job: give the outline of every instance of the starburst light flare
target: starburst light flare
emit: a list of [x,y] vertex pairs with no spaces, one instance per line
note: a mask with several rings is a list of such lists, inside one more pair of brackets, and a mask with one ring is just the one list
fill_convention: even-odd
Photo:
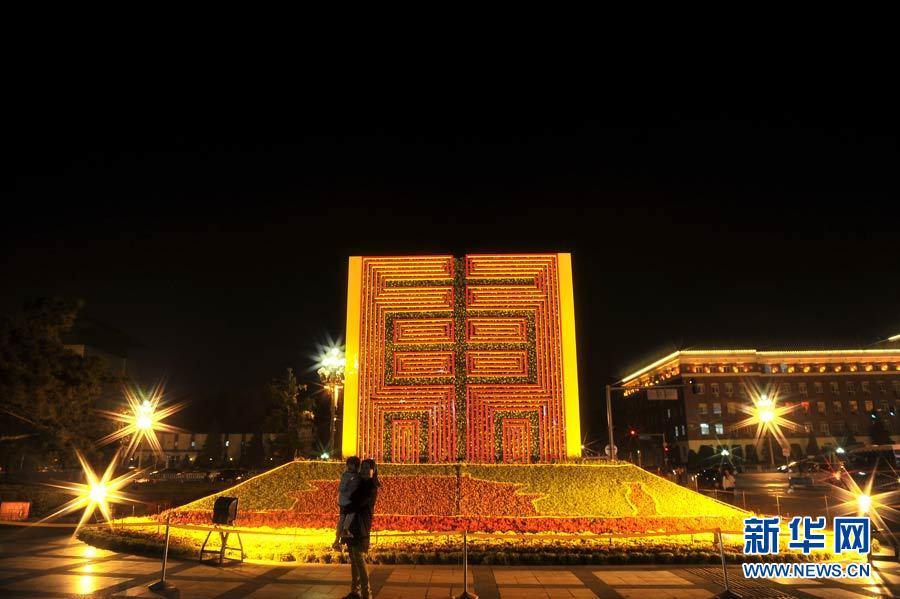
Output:
[[120,491],[135,478],[146,470],[133,471],[118,477],[112,478],[118,458],[118,452],[112,459],[103,474],[99,478],[80,451],[76,450],[76,455],[80,463],[87,483],[46,483],[50,486],[61,489],[76,497],[63,505],[56,511],[40,521],[45,522],[82,509],[84,510],[75,531],[76,533],[90,518],[98,509],[107,523],[111,526],[112,515],[109,507],[110,503],[139,502]]
[[876,529],[891,535],[890,528],[884,520],[900,522],[900,510],[895,508],[900,497],[900,491],[892,490],[881,492],[874,488],[876,470],[874,469],[861,486],[852,472],[842,467],[839,471],[841,481],[847,484],[847,489],[837,486],[833,487],[833,491],[840,500],[835,509],[839,515],[868,516]]
[[802,426],[784,417],[800,405],[785,405],[781,406],[777,404],[777,396],[762,393],[752,398],[752,406],[738,406],[742,411],[748,414],[748,417],[734,424],[732,428],[735,430],[756,425],[755,444],[758,449],[767,432],[771,432],[781,447],[789,447],[789,443],[782,429],[794,431],[801,430]]
[[105,410],[98,410],[102,415],[112,420],[126,424],[125,426],[98,440],[96,446],[103,446],[130,436],[128,445],[122,455],[123,461],[131,457],[139,446],[142,440],[146,439],[149,446],[159,457],[164,458],[163,449],[156,434],[158,432],[184,432],[180,428],[167,424],[163,420],[184,408],[185,402],[162,406],[165,402],[165,396],[162,384],[157,384],[147,393],[135,386],[126,386],[123,391],[129,408],[124,414]]

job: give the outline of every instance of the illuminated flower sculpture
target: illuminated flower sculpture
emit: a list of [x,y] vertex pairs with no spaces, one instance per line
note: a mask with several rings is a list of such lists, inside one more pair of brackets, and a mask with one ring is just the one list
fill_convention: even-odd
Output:
[[75,496],[75,498],[66,503],[43,521],[50,520],[81,509],[84,510],[75,532],[99,509],[105,520],[111,525],[112,514],[109,507],[109,503],[137,502],[120,491],[135,478],[144,471],[133,471],[119,477],[113,478],[114,469],[117,462],[118,453],[111,461],[102,475],[98,477],[94,470],[81,453],[76,450],[76,454],[85,475],[86,483],[68,483],[48,484]]
[[184,408],[184,402],[161,407],[164,402],[164,391],[162,385],[157,384],[148,394],[135,387],[125,387],[124,392],[128,405],[128,411],[122,413],[100,410],[101,414],[115,421],[125,423],[123,427],[97,441],[97,446],[103,446],[124,438],[130,436],[129,442],[122,456],[123,460],[129,458],[139,446],[142,440],[146,439],[148,444],[155,453],[162,458],[165,454],[155,432],[181,432],[181,429],[161,421]]

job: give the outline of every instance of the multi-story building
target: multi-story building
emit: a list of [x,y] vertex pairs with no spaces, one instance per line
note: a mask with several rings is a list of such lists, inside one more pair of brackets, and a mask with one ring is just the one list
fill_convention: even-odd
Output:
[[[178,433],[170,432],[157,432],[156,435],[164,452],[166,466],[176,467],[190,464],[205,467],[211,464],[196,464],[197,458],[203,452],[208,434],[187,432]],[[221,455],[219,460],[211,460],[221,464],[232,464],[236,466],[242,463],[245,453],[248,449],[253,438],[254,433],[222,433],[221,438]],[[134,462],[146,465],[157,463],[160,459],[144,441],[134,455]],[[264,446],[268,447],[271,443],[273,435],[264,435]]]
[[629,433],[636,438],[665,440],[670,461],[687,462],[691,452],[700,453],[703,446],[710,446],[716,454],[722,449],[737,450],[748,456],[759,446],[758,459],[769,461],[768,438],[756,443],[756,424],[745,424],[759,399],[773,401],[776,407],[791,408],[783,417],[797,426],[779,426],[789,446],[781,449],[776,438],[772,450],[778,460],[782,454],[805,455],[812,436],[820,449],[835,449],[849,442],[876,444],[893,440],[892,435],[900,434],[900,334],[868,349],[802,350],[767,350],[745,349],[677,351],[643,367],[621,380],[625,396],[615,401],[616,438],[627,443]]

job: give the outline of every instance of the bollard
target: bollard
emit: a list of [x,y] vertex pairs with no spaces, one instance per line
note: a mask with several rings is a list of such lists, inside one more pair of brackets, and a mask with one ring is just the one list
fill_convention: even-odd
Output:
[[714,596],[714,599],[739,599],[742,597],[731,590],[728,577],[724,549],[724,544],[721,529],[716,529],[715,538],[718,543],[720,556],[722,567],[723,578],[725,590],[721,593]]
[[165,594],[170,594],[173,596],[179,596],[178,592],[175,586],[166,581],[166,574],[170,532],[170,527],[169,516],[167,516],[166,523],[164,547],[161,580],[149,586],[149,590]]
[[467,537],[467,530],[463,530],[463,571],[464,575],[463,588],[463,592],[458,595],[455,599],[478,599],[477,595],[468,591],[468,560]]

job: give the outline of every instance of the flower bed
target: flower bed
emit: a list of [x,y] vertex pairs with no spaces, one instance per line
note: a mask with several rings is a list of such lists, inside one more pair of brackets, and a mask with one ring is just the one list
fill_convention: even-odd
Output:
[[[381,487],[376,508],[371,560],[382,563],[456,563],[462,545],[457,531],[503,534],[494,538],[475,538],[469,543],[472,563],[622,563],[667,562],[702,563],[719,558],[712,548],[710,529],[738,531],[748,513],[694,492],[628,464],[539,464],[535,465],[389,464],[380,467]],[[172,529],[173,556],[196,557],[206,531],[182,529],[176,525],[209,525],[215,498],[230,495],[239,499],[237,522],[248,558],[258,560],[332,562],[346,559],[330,549],[337,514],[336,495],[342,464],[331,462],[292,462],[218,493],[164,513],[176,527]],[[83,529],[78,536],[87,542],[115,550],[149,553],[160,551],[161,529],[153,519],[149,528]],[[650,532],[687,535],[622,539],[592,536],[605,533],[640,535]],[[393,536],[404,533],[436,533],[423,536]],[[733,554],[741,549],[732,543]]]
[[[739,530],[747,513],[669,482],[629,464],[441,465],[385,464],[380,471],[382,481],[373,526],[376,530],[428,531],[468,530],[472,531],[532,533],[543,532],[642,532],[651,531],[688,532],[717,528]],[[239,498],[238,527],[270,527],[331,528],[335,520],[337,485],[342,465],[334,462],[293,462],[215,495],[191,503],[168,513],[175,523],[209,524],[214,499],[222,494]]]

